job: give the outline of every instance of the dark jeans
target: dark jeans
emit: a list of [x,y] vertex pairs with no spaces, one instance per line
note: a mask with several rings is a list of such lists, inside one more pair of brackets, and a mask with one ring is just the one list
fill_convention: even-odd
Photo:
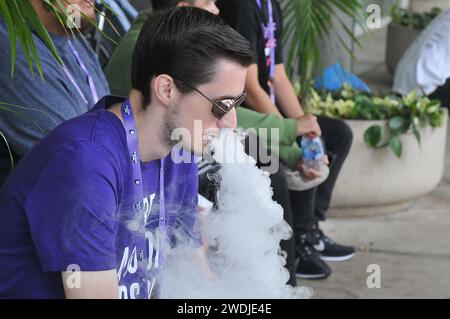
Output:
[[330,160],[330,174],[326,181],[317,187],[312,189],[300,192],[294,191],[290,191],[290,199],[294,222],[294,233],[296,237],[315,228],[318,222],[325,220],[330,203],[333,189],[342,166],[350,150],[353,139],[352,131],[344,121],[340,120],[323,117],[318,117],[318,121],[322,131],[322,136],[325,142],[326,151]]
[[436,99],[441,101],[443,107],[450,108],[450,79],[447,79],[446,83],[443,85],[439,87],[432,93],[429,96],[430,99]]
[[[273,188],[273,200],[282,206],[284,213],[284,219],[294,230],[293,216],[290,203],[289,192],[285,175],[284,171],[281,167],[276,173],[270,175],[272,188]],[[293,286],[296,286],[295,268],[295,235],[288,240],[281,240],[280,245],[281,249],[287,253],[286,263],[285,267],[288,269],[290,276],[288,283]]]
[[[281,249],[287,252],[286,268],[289,270],[290,276],[289,285],[296,286],[295,269],[295,239],[301,234],[315,228],[318,220],[324,220],[330,203],[332,193],[336,180],[344,162],[351,148],[353,137],[352,132],[346,123],[340,120],[332,119],[319,116],[318,120],[321,127],[327,153],[330,159],[330,174],[326,181],[317,187],[306,191],[301,192],[289,191],[284,170],[280,167],[276,173],[270,175],[273,192],[273,200],[282,206],[284,213],[284,218],[294,231],[294,235],[291,239],[280,242]],[[250,154],[260,163],[257,154]],[[249,139],[247,139],[246,148],[247,154],[249,149],[248,144]]]
[[[289,195],[289,191],[284,170],[280,166],[278,171],[270,175],[272,190],[273,188],[273,200],[282,206],[284,219],[292,229],[294,229],[293,218]],[[293,236],[289,239],[280,241],[280,248],[287,253],[286,262],[285,266],[290,275],[289,280],[287,283],[292,286],[296,286],[295,267],[295,236]],[[261,164],[262,161],[258,158],[259,151],[255,154],[249,154],[249,140],[253,143],[258,143],[258,150],[263,147],[257,137],[253,136],[249,136],[246,140],[245,146],[246,152],[257,160],[257,166],[264,169],[265,165]]]

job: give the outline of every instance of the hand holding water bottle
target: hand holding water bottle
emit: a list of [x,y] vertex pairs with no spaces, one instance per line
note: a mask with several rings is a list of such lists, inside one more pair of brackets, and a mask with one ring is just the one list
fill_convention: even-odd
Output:
[[316,137],[312,138],[305,135],[301,140],[301,148],[303,152],[303,158],[299,166],[299,170],[303,177],[308,180],[312,180],[318,178],[323,177],[324,166],[329,164],[327,155],[325,153],[322,141],[320,137]]
[[[316,116],[308,114],[297,118],[297,135],[302,136],[299,142],[304,154],[303,159],[298,166],[298,170],[304,179],[308,180],[312,180],[324,177],[321,169],[324,162],[328,166],[328,159],[324,152],[322,142],[320,139],[321,133],[321,129],[318,123]],[[307,154],[305,158],[305,150]]]
[[307,168],[312,169],[317,171],[321,171],[322,166],[324,165],[324,161],[325,153],[322,141],[320,137],[310,138],[312,137],[303,136],[301,140],[301,148],[303,152],[303,163]]

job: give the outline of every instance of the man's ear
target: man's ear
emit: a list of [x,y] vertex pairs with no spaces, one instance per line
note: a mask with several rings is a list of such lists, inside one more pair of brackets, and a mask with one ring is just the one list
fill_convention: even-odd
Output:
[[157,99],[162,106],[170,106],[171,104],[171,97],[173,97],[174,90],[173,92],[174,84],[173,80],[170,76],[163,74],[159,75],[153,79],[152,83],[153,91],[153,98]]

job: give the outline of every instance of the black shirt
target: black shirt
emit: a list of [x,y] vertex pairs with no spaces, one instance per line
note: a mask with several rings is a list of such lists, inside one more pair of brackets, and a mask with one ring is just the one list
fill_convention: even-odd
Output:
[[[259,80],[261,87],[269,94],[269,87],[267,83],[269,79],[269,69],[267,59],[265,55],[266,42],[263,31],[262,25],[267,24],[269,20],[268,13],[268,7],[267,0],[261,0],[262,8],[262,13],[259,8],[256,0],[219,0],[215,3],[220,10],[220,15],[226,23],[227,23],[237,31],[249,41],[257,59]],[[275,0],[271,0],[273,9],[273,19],[276,24],[275,39],[276,37],[275,60],[275,64],[283,64],[282,39],[282,33],[283,25],[282,12],[279,3]]]

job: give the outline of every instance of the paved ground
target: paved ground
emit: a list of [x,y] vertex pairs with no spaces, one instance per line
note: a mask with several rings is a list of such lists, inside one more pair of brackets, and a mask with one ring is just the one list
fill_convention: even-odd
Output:
[[[329,263],[334,272],[329,279],[318,281],[299,281],[299,284],[310,286],[316,290],[315,298],[450,298],[450,134],[448,134],[445,176],[442,182],[431,194],[417,199],[412,207],[407,211],[385,216],[347,219],[340,218],[327,221],[321,226],[329,236],[343,243],[352,244],[358,247],[357,255],[350,261]],[[384,31],[379,31],[368,43],[369,50],[359,53],[359,62],[355,63],[355,70],[368,82],[383,91],[389,90],[391,78],[384,66]],[[366,282],[369,275],[366,268],[372,264],[379,264],[381,272],[381,288],[368,288]]]
[[[447,162],[447,177],[439,187],[428,196],[418,199],[410,210],[386,216],[354,219],[338,219],[330,220],[323,225],[325,232],[342,243],[355,244],[358,248],[357,255],[350,261],[329,263],[333,270],[332,276],[326,280],[320,281],[301,281],[300,284],[307,285],[317,290],[316,298],[450,298],[450,164]],[[371,264],[376,264],[380,266],[381,274],[381,289],[368,289],[366,282],[368,276],[367,267]],[[449,145],[446,150],[450,151]]]

